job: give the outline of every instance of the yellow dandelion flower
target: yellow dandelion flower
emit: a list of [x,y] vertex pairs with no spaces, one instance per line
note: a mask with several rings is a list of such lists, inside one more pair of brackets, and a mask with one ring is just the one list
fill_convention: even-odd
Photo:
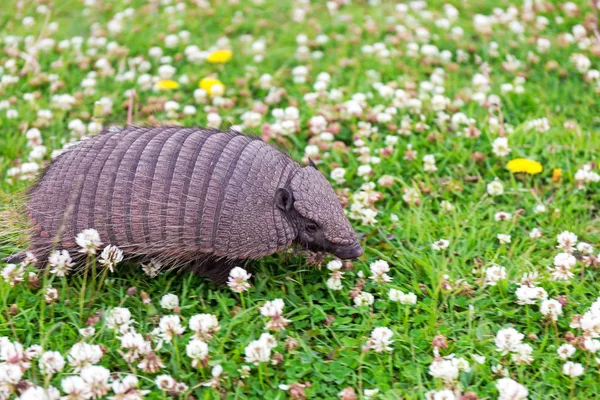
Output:
[[155,84],[156,89],[161,90],[167,90],[178,89],[179,87],[179,83],[173,80],[166,79],[168,80],[160,80]]
[[510,161],[505,167],[513,173],[517,173],[522,172],[533,175],[539,173],[543,171],[543,167],[539,162],[532,160],[522,158],[518,158]]
[[218,79],[209,77],[207,77],[200,80],[199,85],[200,88],[205,90],[210,96],[218,96],[223,95],[225,91],[225,87],[222,82]]
[[559,168],[555,168],[552,172],[552,181],[554,182],[558,182],[561,180],[562,174],[562,170]]
[[231,50],[227,50],[226,49],[222,50],[218,50],[213,52],[208,55],[207,60],[210,63],[225,63],[229,61],[232,57],[233,54]]

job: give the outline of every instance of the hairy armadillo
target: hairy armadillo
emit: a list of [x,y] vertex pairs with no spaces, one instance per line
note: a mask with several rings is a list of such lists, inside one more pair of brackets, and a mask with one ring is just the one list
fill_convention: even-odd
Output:
[[294,243],[315,251],[325,251],[344,259],[359,257],[363,251],[332,187],[312,163],[307,167],[301,167],[286,154],[256,138],[231,131],[227,132],[196,127],[191,128],[162,126],[145,128],[131,127],[106,132],[77,144],[55,159],[30,191],[28,209],[34,228],[30,250],[39,261],[45,261],[53,249],[76,249],[75,238],[82,229],[93,228],[97,230],[103,243],[117,245],[129,257],[156,258],[175,264],[191,266],[200,274],[221,282],[226,279],[230,269],[237,261],[258,258],[280,251]]

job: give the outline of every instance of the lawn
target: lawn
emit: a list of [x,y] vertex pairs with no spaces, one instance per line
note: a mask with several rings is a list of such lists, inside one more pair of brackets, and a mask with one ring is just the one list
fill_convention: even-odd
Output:
[[68,269],[64,253],[41,271],[28,264],[0,264],[0,399],[180,398],[185,399],[431,399],[440,400],[597,398],[600,391],[600,177],[598,169],[600,142],[600,36],[594,3],[541,0],[414,1],[403,3],[384,0],[152,0],[4,0],[0,16],[0,257],[27,249],[27,222],[24,218],[25,193],[42,170],[63,148],[112,126],[170,124],[235,129],[264,138],[306,165],[310,156],[335,189],[366,253],[352,264],[296,248],[252,262],[250,286],[218,286],[194,274],[161,270],[152,264],[119,263],[112,272],[99,263],[105,242],[88,259],[87,273]]

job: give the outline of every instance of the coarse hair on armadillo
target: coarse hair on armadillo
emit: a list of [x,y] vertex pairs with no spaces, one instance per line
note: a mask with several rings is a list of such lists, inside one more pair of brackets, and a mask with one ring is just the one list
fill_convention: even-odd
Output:
[[288,247],[297,235],[293,222],[275,206],[273,200],[278,189],[286,186],[300,166],[286,154],[256,137],[250,137],[234,131],[222,131],[197,127],[189,128],[171,126],[149,127],[128,127],[108,131],[78,143],[53,160],[29,192],[28,215],[34,228],[29,249],[38,260],[44,262],[53,249],[76,250],[75,236],[88,227],[97,230],[103,243],[118,246],[128,257],[144,259],[154,258],[165,264],[189,266],[201,274],[220,281],[235,261],[262,257]]

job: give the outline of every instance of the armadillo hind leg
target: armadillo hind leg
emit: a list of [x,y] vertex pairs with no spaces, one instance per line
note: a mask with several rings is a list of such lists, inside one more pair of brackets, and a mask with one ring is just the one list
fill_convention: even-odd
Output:
[[199,275],[207,278],[214,283],[222,285],[226,284],[231,270],[237,266],[246,267],[246,260],[241,260],[229,259],[207,255],[209,256],[204,256],[192,261],[187,264],[186,269],[187,269]]
[[24,251],[9,256],[2,259],[2,262],[12,264],[16,264],[20,263],[24,261],[26,257],[26,252]]

